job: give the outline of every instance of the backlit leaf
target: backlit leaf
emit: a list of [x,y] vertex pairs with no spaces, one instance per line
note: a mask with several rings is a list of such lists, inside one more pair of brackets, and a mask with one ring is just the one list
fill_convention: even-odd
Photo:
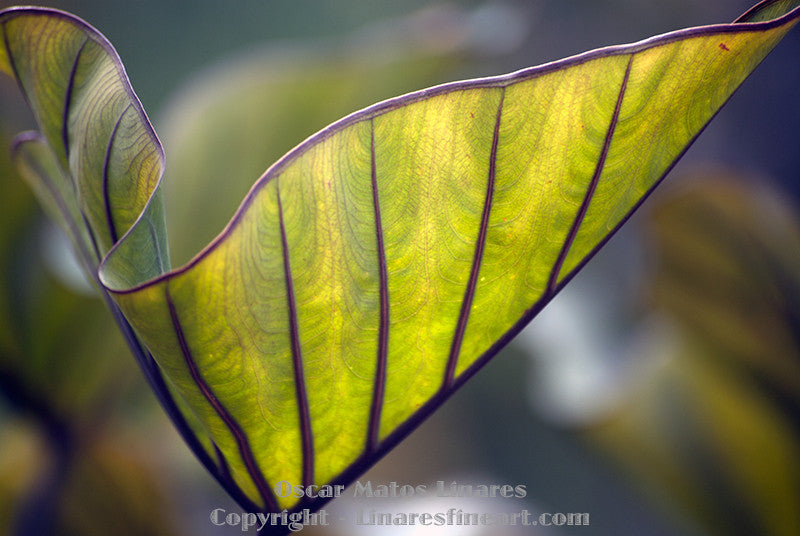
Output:
[[253,503],[269,511],[321,503],[276,496],[272,487],[283,480],[294,485],[351,481],[406,435],[513,337],[555,294],[627,218],[670,169],[731,94],[800,18],[799,1],[762,2],[736,23],[681,30],[631,45],[606,48],[504,76],[452,83],[389,100],[346,117],[303,142],[272,166],[256,183],[225,230],[187,265],[170,271],[158,184],[163,166],[161,148],[111,46],[99,33],[74,17],[50,10],[31,8],[3,11],[0,65],[18,80],[38,120],[41,134],[21,139],[17,153],[32,180],[62,215],[88,266],[92,249],[103,259],[98,277],[221,453],[235,483]]

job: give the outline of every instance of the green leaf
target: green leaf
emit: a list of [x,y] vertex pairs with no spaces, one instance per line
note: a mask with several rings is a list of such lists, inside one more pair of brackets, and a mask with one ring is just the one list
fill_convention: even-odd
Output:
[[[557,292],[642,202],[746,77],[800,18],[800,2],[766,1],[736,23],[683,30],[625,46],[607,48],[503,76],[443,85],[386,101],[346,117],[303,142],[272,166],[255,184],[226,229],[187,265],[169,272],[158,182],[161,171],[161,149],[110,44],[88,25],[60,12],[30,8],[1,13],[5,54],[0,63],[17,78],[34,111],[58,173],[40,174],[27,165],[33,181],[72,184],[82,219],[102,255],[99,278],[225,458],[233,482],[255,503],[267,510],[321,505],[320,501],[275,496],[273,485],[281,481],[301,485],[350,482],[405,436],[505,345]],[[20,157],[33,163],[43,144],[21,142]]]

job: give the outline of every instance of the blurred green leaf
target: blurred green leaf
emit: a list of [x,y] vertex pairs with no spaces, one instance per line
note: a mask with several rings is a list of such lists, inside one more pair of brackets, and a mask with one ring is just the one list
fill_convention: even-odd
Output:
[[654,305],[679,321],[682,329],[708,342],[715,351],[725,356],[728,365],[741,367],[788,398],[795,398],[800,411],[800,278],[800,220],[795,208],[768,188],[759,189],[735,177],[709,177],[690,191],[661,204],[654,215],[651,227],[659,262],[653,294]]
[[23,426],[17,426],[16,422],[9,424],[9,419],[4,419],[4,425],[0,430],[0,449],[4,453],[0,460],[0,531],[4,534],[12,534],[12,527],[16,520],[17,512],[24,507],[25,499],[33,493],[37,482],[44,478],[49,468],[47,446],[43,445],[39,436]]
[[[129,445],[119,446],[96,435],[80,449],[80,454],[68,468],[54,469],[49,446],[41,442],[34,429],[13,424],[0,431],[0,449],[4,454],[0,461],[0,530],[5,534],[18,534],[20,516],[27,515],[42,518],[52,514],[46,510],[31,511],[25,502],[39,495],[55,491],[58,498],[52,522],[47,529],[50,536],[79,534],[83,536],[110,534],[168,536],[177,534],[172,516],[171,503],[165,496],[152,463],[131,449]],[[55,482],[52,473],[53,469],[63,472]]]
[[177,534],[170,500],[165,495],[153,466],[147,459],[107,441],[101,441],[88,447],[84,455],[74,469],[66,487],[65,496],[61,506],[62,526],[60,533],[66,535],[78,534],[86,536],[95,535],[107,535],[111,530],[115,535],[126,536],[149,535],[168,536]]
[[621,464],[653,488],[655,496],[691,516],[713,534],[728,535],[746,534],[793,535],[800,531],[800,409],[800,292],[800,222],[796,210],[769,188],[722,173],[691,178],[691,185],[667,198],[655,207],[648,227],[656,255],[650,303],[655,312],[671,321],[673,346],[615,415],[592,431]]

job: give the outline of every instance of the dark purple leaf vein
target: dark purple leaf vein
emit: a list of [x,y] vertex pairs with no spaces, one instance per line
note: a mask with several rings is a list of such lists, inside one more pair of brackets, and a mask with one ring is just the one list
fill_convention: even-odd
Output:
[[366,450],[368,452],[373,452],[378,445],[381,413],[384,401],[388,347],[389,313],[388,277],[378,190],[374,125],[374,120],[371,120],[371,140],[370,144],[371,162],[371,181],[376,234],[377,254],[379,271],[380,307],[377,360],[373,396],[371,407]]
[[555,293],[559,275],[571,247],[577,235],[579,229],[584,219],[600,179],[618,121],[630,74],[634,56],[630,55],[617,100],[595,171],[581,205],[551,272],[548,283],[546,294],[551,295]]
[[314,451],[312,430],[310,420],[310,410],[307,396],[298,326],[297,310],[286,235],[279,189],[276,188],[283,259],[284,275],[286,283],[288,314],[295,378],[295,387],[299,414],[303,457],[302,468],[302,478],[304,487],[313,484],[314,472]]
[[231,432],[237,444],[240,454],[250,476],[259,491],[268,511],[278,511],[277,501],[258,466],[256,462],[252,449],[244,432],[238,423],[222,404],[213,392],[200,373],[188,345],[176,310],[168,288],[165,286],[165,297],[168,307],[172,324],[177,337],[186,364],[194,381],[204,396]]
[[109,175],[110,159],[117,133],[125,115],[132,105],[129,103],[120,114],[114,126],[110,136],[106,150],[103,168],[102,181],[103,195],[106,219],[112,243],[116,243],[118,239],[116,228],[113,219],[111,203],[109,192]]
[[[68,120],[72,96],[77,70],[81,56],[86,45],[89,41],[88,36],[80,46],[76,54],[75,59],[71,68],[65,95],[64,108],[62,118],[62,141],[67,159],[69,159],[70,148],[69,145],[69,133]],[[75,186],[73,181],[73,188]]]
[[446,391],[452,386],[455,376],[455,371],[473,300],[478,279],[485,244],[493,198],[495,179],[500,126],[505,94],[504,86],[501,90],[501,94],[495,121],[489,164],[486,192],[482,216],[478,233],[471,271],[465,292],[445,371],[445,375],[441,390]]

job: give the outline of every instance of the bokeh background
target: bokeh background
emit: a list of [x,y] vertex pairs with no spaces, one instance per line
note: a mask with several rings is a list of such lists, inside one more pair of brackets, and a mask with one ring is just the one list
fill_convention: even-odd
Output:
[[[800,219],[797,212],[800,159],[793,136],[800,127],[800,31],[793,32],[727,105],[652,199],[525,332],[438,412],[363,478],[378,483],[506,483],[527,485],[527,498],[501,501],[456,500],[463,510],[590,513],[590,527],[491,530],[492,534],[797,535],[800,531]],[[683,27],[730,21],[753,5],[747,0],[557,0],[495,1],[255,0],[178,2],[74,0],[38,3],[71,11],[97,27],[115,45],[167,151],[167,204],[174,264],[185,262],[222,229],[255,179],[281,154],[335,119],[381,99],[450,80],[503,73],[607,45],[629,42]],[[109,316],[71,267],[60,236],[45,219],[0,148],[0,534],[219,535],[241,533],[240,527],[215,527],[208,518],[212,509],[239,510],[195,461],[156,405]],[[3,145],[32,122],[12,83],[0,79],[0,134]],[[341,498],[328,507],[334,517],[352,520],[358,508],[443,511],[452,504],[440,501],[368,503]],[[308,534],[490,534],[477,528],[428,529],[356,527],[339,521],[329,529],[307,529]]]

